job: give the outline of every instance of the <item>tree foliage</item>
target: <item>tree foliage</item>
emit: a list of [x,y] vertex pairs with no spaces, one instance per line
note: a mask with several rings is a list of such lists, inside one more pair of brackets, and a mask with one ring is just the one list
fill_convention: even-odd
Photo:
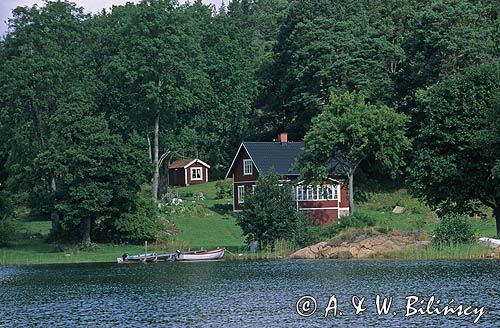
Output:
[[[394,173],[401,165],[401,153],[409,148],[403,135],[404,117],[393,112],[407,113],[411,123],[406,136],[416,139],[417,152],[408,152],[407,162],[416,159],[410,173],[413,192],[436,206],[466,204],[478,199],[497,210],[496,181],[500,179],[499,144],[499,102],[496,69],[483,66],[498,62],[500,26],[497,1],[437,0],[381,1],[237,0],[218,10],[197,0],[183,5],[174,0],[144,0],[137,4],[131,3],[91,16],[69,1],[48,1],[39,6],[15,8],[9,21],[9,30],[0,42],[0,189],[9,199],[50,217],[54,234],[74,239],[119,240],[118,227],[139,227],[139,218],[152,214],[136,195],[141,184],[152,184],[153,199],[161,192],[161,174],[170,160],[198,156],[211,165],[211,178],[218,178],[225,170],[242,139],[269,140],[278,130],[291,133],[290,139],[299,141],[310,130],[306,142],[320,161],[317,166],[304,164],[304,173],[317,177],[328,172],[326,165],[336,151],[342,155],[352,173],[364,159]],[[127,240],[135,238],[132,230],[120,230]]]
[[242,229],[246,238],[247,242],[257,241],[260,248],[270,247],[274,247],[274,243],[279,239],[283,239],[294,240],[296,236],[302,236],[303,230],[308,228],[303,223],[307,220],[301,212],[297,211],[297,205],[293,198],[292,187],[288,184],[284,184],[280,182],[280,177],[273,172],[266,176],[260,176],[254,191],[247,190],[245,197],[244,208],[236,220]]
[[424,116],[421,128],[416,140],[415,158],[410,167],[410,189],[413,194],[424,199],[433,207],[443,207],[454,212],[469,212],[475,199],[493,209],[497,220],[497,233],[500,227],[500,185],[495,175],[498,162],[499,138],[498,129],[498,101],[500,86],[500,66],[496,63],[487,63],[476,67],[472,67],[460,74],[453,75],[434,87],[421,93],[419,102]]
[[404,115],[396,113],[393,109],[383,105],[379,106],[367,104],[363,96],[357,93],[347,92],[339,96],[332,94],[320,115],[313,119],[311,128],[304,138],[306,153],[300,161],[299,165],[306,179],[320,181],[329,176],[340,176],[348,179],[349,191],[349,205],[352,212],[354,210],[353,187],[354,174],[361,163],[369,157],[374,159],[382,167],[394,174],[403,166],[403,155],[410,147],[410,141],[405,135],[405,124],[408,118]]

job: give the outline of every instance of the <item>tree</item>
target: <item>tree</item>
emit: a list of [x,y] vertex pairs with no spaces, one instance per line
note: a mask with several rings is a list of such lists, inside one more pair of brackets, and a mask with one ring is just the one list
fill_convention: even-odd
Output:
[[405,135],[406,116],[398,113],[386,106],[377,106],[365,103],[365,99],[361,94],[347,92],[339,96],[332,93],[321,114],[313,119],[311,128],[304,138],[306,153],[299,161],[299,165],[306,180],[313,180],[320,181],[328,176],[342,175],[348,179],[349,197],[349,205],[351,214],[354,210],[354,175],[360,164],[369,157],[377,161],[385,169],[394,175],[404,163],[402,159],[404,152],[410,149],[410,141]]
[[435,0],[416,3],[412,6],[412,15],[407,18],[407,32],[402,44],[405,55],[405,59],[400,66],[401,68],[396,76],[397,106],[399,111],[411,114],[412,118],[409,134],[413,137],[418,133],[423,115],[419,110],[416,101],[416,93],[418,89],[429,87],[438,83],[450,75],[455,74],[469,67],[498,58],[498,1],[494,0],[477,1],[457,0]]
[[409,169],[410,174],[409,185],[412,194],[423,199],[433,207],[458,213],[469,212],[473,209],[474,201],[478,200],[483,204],[493,209],[497,227],[497,234],[500,234],[500,184],[496,175],[498,162],[498,151],[500,150],[498,128],[498,102],[500,86],[500,65],[494,61],[475,67],[471,67],[463,72],[449,77],[436,86],[422,91],[419,95],[419,108],[423,115],[422,126],[415,140],[415,157]]
[[357,90],[363,92],[372,103],[388,103],[393,98],[394,90],[393,78],[398,71],[398,65],[404,58],[397,27],[392,18],[392,10],[396,2],[388,7],[385,1],[372,1],[368,2],[356,0],[342,1],[322,0],[318,1],[296,1],[292,2],[286,19],[281,28],[275,50],[277,59],[274,69],[274,81],[271,90],[278,95],[271,109],[275,121],[285,130],[293,131],[292,137],[299,138],[303,136],[310,125],[310,120],[319,113],[323,104],[327,103],[331,90],[337,94]]
[[[103,109],[116,115],[126,114],[125,128],[132,128],[143,132],[147,137],[152,167],[152,198],[157,202],[159,185],[161,160],[171,153],[173,144],[161,144],[161,140],[171,140],[170,136],[177,136],[181,128],[193,120],[194,114],[201,106],[203,99],[210,99],[210,87],[208,78],[203,69],[204,62],[202,44],[204,33],[200,26],[207,20],[200,17],[211,17],[210,7],[203,6],[198,0],[195,5],[199,10],[191,10],[190,6],[179,6],[175,0],[146,0],[137,5],[130,3],[123,7],[114,7],[113,12],[100,22],[100,37],[104,40],[110,40],[109,46],[102,50],[103,57],[108,59],[102,65],[100,74],[105,82],[104,86],[111,85],[113,90],[108,94],[103,94]],[[112,113],[115,102],[123,110],[119,113]],[[205,9],[205,16],[201,13],[200,5]]]
[[272,172],[268,175],[259,177],[254,191],[247,190],[243,212],[238,216],[237,221],[243,231],[246,238],[247,242],[258,241],[261,248],[270,247],[274,247],[274,243],[279,239],[293,239],[295,235],[300,233],[299,229],[303,229],[304,216],[301,212],[297,211],[296,203],[293,198],[292,185],[282,183],[279,176]]
[[93,89],[93,79],[88,79],[89,71],[85,56],[85,46],[88,36],[83,22],[88,16],[83,14],[83,9],[67,2],[48,2],[42,7],[17,7],[13,12],[13,18],[8,21],[10,30],[2,44],[2,61],[0,65],[0,105],[3,124],[2,132],[9,136],[6,145],[7,161],[5,165],[9,173],[9,177],[5,183],[10,192],[23,191],[29,194],[32,207],[51,214],[53,231],[59,231],[59,213],[55,207],[59,173],[55,167],[51,170],[43,172],[33,162],[35,157],[49,149],[48,138],[52,129],[53,117],[62,105],[69,103],[72,89],[88,89],[89,94]]
[[102,116],[93,116],[89,110],[89,105],[82,101],[80,108],[70,107],[62,107],[54,118],[56,128],[51,132],[48,142],[50,146],[45,152],[41,152],[34,160],[35,165],[40,168],[41,172],[54,168],[58,169],[60,182],[57,189],[57,197],[55,206],[61,214],[61,224],[64,234],[72,239],[78,239],[85,243],[91,242],[93,225],[104,224],[103,221],[116,219],[123,213],[128,211],[134,204],[136,194],[145,178],[147,171],[147,153],[139,147],[142,140],[132,133],[127,141],[123,140],[121,136],[111,132]]

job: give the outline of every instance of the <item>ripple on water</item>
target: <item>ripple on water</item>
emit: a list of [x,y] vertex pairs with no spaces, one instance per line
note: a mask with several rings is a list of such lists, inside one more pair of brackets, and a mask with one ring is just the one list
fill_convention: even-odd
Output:
[[[478,326],[497,327],[500,320],[498,282],[500,261],[235,261],[197,263],[160,263],[149,265],[130,265],[98,264],[32,266],[20,267],[0,267],[0,289],[2,300],[0,307],[0,326],[34,326],[57,327],[80,326],[119,327],[156,326],[223,327],[277,327],[374,326],[398,327],[405,326],[470,326],[474,318],[434,316],[404,317],[405,295],[416,295],[427,299],[433,294],[444,303],[454,298],[457,303],[486,306],[486,313]],[[309,318],[299,317],[295,311],[295,303],[302,295],[313,295],[318,301],[318,312]],[[399,314],[378,317],[375,313],[374,300],[376,294],[394,297],[393,308],[398,310]],[[321,313],[334,293],[344,316],[337,318],[323,318]],[[349,301],[353,295],[366,296],[366,313],[355,315]]]

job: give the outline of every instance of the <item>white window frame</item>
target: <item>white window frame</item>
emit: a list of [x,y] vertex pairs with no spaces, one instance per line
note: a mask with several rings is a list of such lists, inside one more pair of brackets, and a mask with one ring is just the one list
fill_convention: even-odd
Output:
[[[203,179],[203,168],[199,167],[194,167],[190,168],[190,173],[191,181],[202,181]],[[193,178],[193,173],[199,170],[200,173],[199,178]]]
[[306,186],[301,185],[297,185],[295,194],[296,196],[295,201],[315,201],[334,200],[338,200],[340,192],[339,191],[339,185],[318,185],[314,186],[310,185]]
[[244,185],[239,185],[241,186],[237,186],[238,204],[243,204],[244,202],[245,189]]
[[257,186],[255,184],[253,185],[252,186],[252,193],[254,193]]
[[248,176],[253,174],[253,161],[250,159],[244,159],[243,162],[243,175]]

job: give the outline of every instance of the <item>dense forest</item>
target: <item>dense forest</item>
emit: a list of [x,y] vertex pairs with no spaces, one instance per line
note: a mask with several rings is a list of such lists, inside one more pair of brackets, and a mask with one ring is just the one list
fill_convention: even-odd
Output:
[[[170,161],[196,155],[212,165],[212,178],[222,178],[241,140],[270,140],[279,132],[287,131],[295,142],[303,140],[320,113],[346,94],[388,112],[383,125],[376,114],[371,119],[381,127],[373,138],[381,137],[394,116],[411,143],[397,149],[404,154],[395,162],[382,151],[366,154],[366,171],[374,175],[383,174],[382,166],[391,166],[391,173],[405,180],[411,193],[443,211],[470,213],[486,206],[492,209],[500,228],[500,25],[498,0],[289,0],[235,0],[220,8],[205,5],[199,0],[184,5],[172,0],[145,0],[92,15],[68,1],[46,2],[43,6],[19,7],[12,12],[8,31],[0,41],[0,221],[12,216],[12,207],[22,204],[52,220],[52,238],[85,241],[120,241],[136,223],[155,225],[150,217],[163,190],[162,173]],[[150,184],[152,196],[146,198],[139,192],[144,184]],[[351,119],[365,120],[353,110]],[[390,145],[390,139],[378,148]]]

